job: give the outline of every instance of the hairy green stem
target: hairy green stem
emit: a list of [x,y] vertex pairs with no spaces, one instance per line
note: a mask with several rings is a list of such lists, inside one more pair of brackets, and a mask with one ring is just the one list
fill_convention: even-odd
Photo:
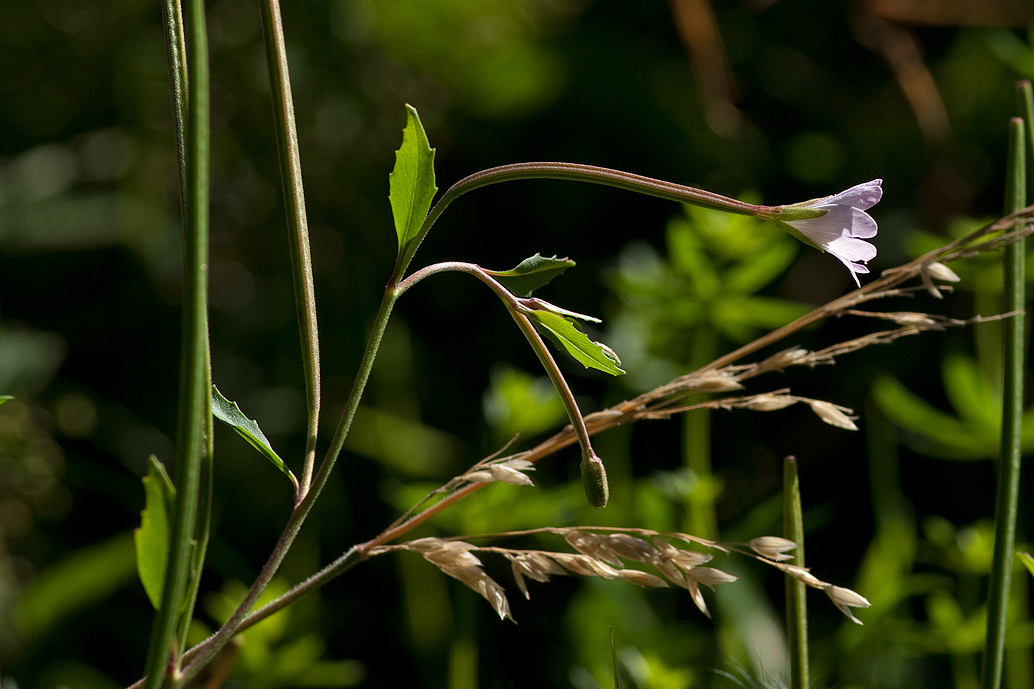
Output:
[[480,171],[461,179],[450,187],[428,213],[419,234],[423,237],[449,204],[464,194],[479,188],[503,182],[524,179],[551,179],[577,181],[605,185],[675,201],[745,215],[773,214],[777,207],[751,204],[700,189],[612,169],[583,164],[559,162],[528,162],[504,165]]
[[[995,542],[988,605],[987,631],[982,678],[982,689],[999,689],[1003,672],[1008,602],[1015,545],[1021,454],[1023,402],[1025,272],[1025,241],[1021,239],[1006,246],[1004,253],[1004,310],[1016,314],[1003,321],[1004,367],[1002,433],[995,512]],[[1005,203],[1006,214],[1024,207],[1026,195],[1024,126],[1022,118],[1013,118],[1010,123]]]
[[320,409],[320,353],[313,277],[299,148],[283,27],[280,12],[279,0],[261,0],[259,4],[263,27],[271,88],[274,118],[288,223],[291,260],[295,284],[295,295],[302,343],[303,363],[307,400],[307,436],[303,471],[296,499],[301,500],[308,491],[314,468]]
[[[790,689],[809,689],[809,660],[807,630],[806,586],[803,582],[786,574],[785,578],[787,635],[790,655],[791,678]],[[799,478],[796,459],[791,456],[784,459],[783,508],[783,523],[784,537],[798,544],[793,552],[792,564],[805,568],[803,517],[801,505]]]
[[[152,632],[145,669],[148,688],[158,688],[168,679],[177,682],[180,648],[175,639],[182,614],[191,615],[183,606],[191,570],[203,458],[210,415],[210,373],[208,365],[207,290],[208,215],[209,209],[209,83],[206,30],[203,0],[190,0],[184,13],[175,4],[167,10],[169,21],[169,40],[174,89],[175,109],[183,113],[184,194],[184,255],[183,322],[177,438],[177,459],[174,469],[174,482],[177,489],[168,560],[161,603]],[[184,17],[182,32],[177,27],[179,15]],[[175,89],[185,87],[185,96],[177,95]]]
[[173,100],[173,110],[177,143],[177,159],[179,171],[181,209],[184,213],[187,201],[186,142],[187,90],[186,40],[184,22],[180,0],[164,0],[163,11],[166,28],[167,58],[168,58]]

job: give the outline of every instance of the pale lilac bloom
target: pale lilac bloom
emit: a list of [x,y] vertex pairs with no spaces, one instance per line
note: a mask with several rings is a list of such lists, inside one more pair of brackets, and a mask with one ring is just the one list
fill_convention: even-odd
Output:
[[[792,233],[839,259],[851,272],[856,284],[860,287],[858,274],[870,272],[863,263],[874,258],[877,253],[876,247],[865,240],[874,237],[878,230],[877,223],[866,211],[878,203],[882,196],[881,179],[877,179],[853,187],[838,194],[797,204],[777,207],[777,212],[767,217],[781,226],[788,226]],[[802,211],[826,211],[821,216],[799,219],[786,219]]]

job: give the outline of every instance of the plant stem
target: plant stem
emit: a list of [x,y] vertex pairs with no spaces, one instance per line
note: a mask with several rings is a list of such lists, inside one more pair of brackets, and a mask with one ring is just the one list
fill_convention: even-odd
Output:
[[[177,438],[178,460],[174,466],[176,497],[169,555],[160,607],[153,627],[145,670],[147,687],[159,687],[169,676],[176,677],[181,649],[174,641],[181,614],[191,568],[202,467],[210,415],[210,373],[208,365],[207,290],[208,217],[209,207],[209,84],[206,29],[203,0],[190,0],[183,14],[176,3],[168,8],[171,64],[173,76],[175,109],[184,114],[185,133],[182,137],[184,184],[184,263],[183,322]],[[183,85],[187,86],[185,97],[175,93]],[[177,29],[179,15],[184,17],[183,30]]]
[[[809,689],[809,666],[807,628],[806,585],[801,581],[788,575],[785,577],[787,634],[790,653],[791,680],[789,689]],[[792,564],[805,568],[804,535],[799,480],[796,459],[791,456],[784,459],[783,511],[784,537],[796,543]]]
[[490,287],[504,303],[541,362],[561,398],[580,444],[585,452],[591,452],[591,442],[584,420],[573,395],[563,375],[538,332],[528,318],[522,313],[520,303],[508,290],[476,264],[460,262],[442,262],[424,268],[413,273],[398,286],[399,296],[420,280],[434,274],[450,271],[467,273],[473,275]]
[[342,449],[366,385],[393,307],[397,299],[397,287],[389,285],[377,314],[362,361],[337,429],[325,456],[311,483],[310,490],[295,507],[281,536],[262,569],[243,600],[228,620],[215,634],[194,650],[195,654],[183,672],[186,679],[196,676],[205,666],[239,630],[244,619],[278,569],[312,507],[326,483]]
[[461,195],[482,187],[503,182],[524,179],[551,179],[579,181],[606,185],[684,203],[741,214],[748,215],[774,211],[774,207],[751,204],[700,189],[612,169],[575,163],[553,162],[529,162],[505,165],[487,169],[468,176],[452,185],[430,211],[424,224],[424,230],[434,223],[448,205]]
[[[983,689],[998,689],[1002,682],[1008,604],[1015,542],[1021,453],[1021,441],[1023,406],[1025,267],[1025,240],[1007,245],[1004,251],[1004,310],[1016,313],[1003,321],[1004,367],[1002,434],[995,513],[995,542],[988,605],[987,632],[982,679]],[[1010,120],[1005,205],[1007,214],[1024,207],[1026,197],[1024,125],[1021,117]]]
[[307,434],[303,473],[298,490],[297,500],[301,500],[309,490],[314,467],[320,408],[320,353],[313,277],[299,148],[286,50],[279,0],[262,0],[259,4],[264,33],[272,96],[273,109],[289,232],[291,261],[295,283],[295,295],[301,334],[304,372],[307,397]]

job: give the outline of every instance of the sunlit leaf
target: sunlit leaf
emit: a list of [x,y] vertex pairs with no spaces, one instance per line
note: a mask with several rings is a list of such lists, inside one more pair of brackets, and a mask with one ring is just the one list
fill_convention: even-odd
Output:
[[272,464],[289,477],[296,490],[298,485],[296,478],[280,457],[276,453],[255,420],[246,417],[235,402],[228,401],[213,384],[212,389],[212,410],[213,416],[231,427],[264,455]]
[[966,423],[934,407],[908,390],[898,380],[888,377],[882,377],[873,384],[874,399],[888,418],[901,427],[912,432],[916,437],[909,442],[920,452],[949,459],[984,459],[996,456],[999,444],[998,435],[993,429],[977,427]]
[[145,507],[141,514],[141,526],[134,531],[137,571],[142,584],[153,606],[157,610],[160,606],[169,551],[170,523],[175,494],[175,490],[163,465],[152,455],[149,459],[149,474],[142,479],[145,492]]
[[954,409],[962,419],[997,431],[1001,423],[1001,409],[982,369],[975,359],[957,355],[944,358],[942,368],[945,390]]
[[407,105],[407,124],[404,130],[402,143],[396,154],[396,161],[389,179],[389,198],[397,234],[400,258],[403,265],[408,264],[427,230],[420,232],[436,192],[434,166],[434,149],[430,148],[425,132],[416,109]]
[[1022,551],[1017,551],[1016,555],[1024,565],[1032,576],[1034,576],[1034,557],[1029,553]]
[[14,399],[14,397],[9,395],[3,395],[1,396],[0,397],[0,405],[10,400]]
[[545,334],[587,368],[594,368],[612,375],[619,375],[626,372],[620,368],[620,361],[615,353],[608,347],[592,340],[576,325],[571,316],[576,314],[564,311],[568,316],[562,315],[551,310],[532,310],[525,313],[539,330]]
[[547,284],[553,279],[569,268],[574,266],[575,262],[567,258],[560,259],[555,256],[547,258],[537,254],[523,261],[514,268],[506,271],[485,271],[494,277],[513,294],[519,297],[528,297],[537,289]]

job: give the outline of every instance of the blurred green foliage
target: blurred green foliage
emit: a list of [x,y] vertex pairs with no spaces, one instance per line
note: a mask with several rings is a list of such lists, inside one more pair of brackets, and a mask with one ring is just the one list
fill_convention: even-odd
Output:
[[[618,0],[324,0],[284,6],[311,228],[323,347],[328,435],[357,364],[368,324],[394,259],[387,177],[408,101],[418,108],[435,147],[440,185],[501,162],[560,159],[604,165],[779,203],[823,196],[876,176],[885,180],[874,274],[1000,210],[1001,151],[1016,77],[1034,77],[1030,7],[1023,3],[974,3],[974,23],[958,27],[949,13],[915,17],[916,3],[738,2],[625,3]],[[174,136],[160,10],[155,2],[0,1],[0,400],[0,482],[0,653],[4,688],[123,687],[140,674],[153,608],[134,575],[130,530],[139,525],[148,456],[173,462],[180,256]],[[938,456],[987,458],[996,445],[994,323],[965,332],[929,335],[844,358],[832,369],[796,372],[772,384],[862,410],[865,439],[821,426],[806,410],[686,418],[688,433],[654,422],[616,429],[597,439],[610,473],[612,504],[596,514],[584,507],[572,452],[537,467],[535,488],[493,486],[445,513],[417,536],[586,523],[681,529],[695,495],[724,539],[741,540],[778,530],[778,466],[787,453],[800,460],[810,565],[825,578],[855,587],[873,602],[861,628],[847,626],[824,597],[812,599],[813,662],[830,685],[875,687],[970,686],[974,676],[993,482],[990,462],[943,462]],[[750,568],[716,600],[714,624],[699,616],[685,594],[563,576],[531,589],[532,601],[511,600],[519,625],[501,624],[481,599],[413,556],[368,562],[244,637],[232,686],[611,686],[609,626],[613,627],[625,687],[732,686],[734,679],[778,675],[778,662],[755,654],[764,643],[778,656],[779,578]],[[671,378],[845,290],[850,279],[834,259],[804,250],[767,225],[565,182],[525,182],[471,193],[445,215],[419,256],[509,266],[536,252],[574,258],[579,268],[543,289],[543,297],[575,311],[605,315],[602,339],[618,351],[629,374],[616,382],[563,363],[586,412]],[[283,571],[283,588],[378,531],[436,487],[520,433],[519,447],[563,424],[561,410],[504,310],[464,276],[439,276],[407,294],[390,329],[344,460]],[[244,0],[209,2],[214,91],[211,288],[213,377],[260,425],[292,469],[304,446],[301,370],[258,15]],[[262,563],[291,507],[287,481],[227,429],[218,429],[214,542],[202,592],[205,624],[215,624]],[[937,310],[959,318],[996,313],[998,269],[976,259],[956,268],[964,282],[942,303],[918,294],[902,308]],[[1031,633],[1024,580],[1018,578],[1011,686],[1028,686]],[[814,348],[858,334],[846,320],[801,335]],[[707,474],[687,470],[687,445],[710,461]],[[711,15],[718,33],[703,41],[679,26],[705,27]]]

